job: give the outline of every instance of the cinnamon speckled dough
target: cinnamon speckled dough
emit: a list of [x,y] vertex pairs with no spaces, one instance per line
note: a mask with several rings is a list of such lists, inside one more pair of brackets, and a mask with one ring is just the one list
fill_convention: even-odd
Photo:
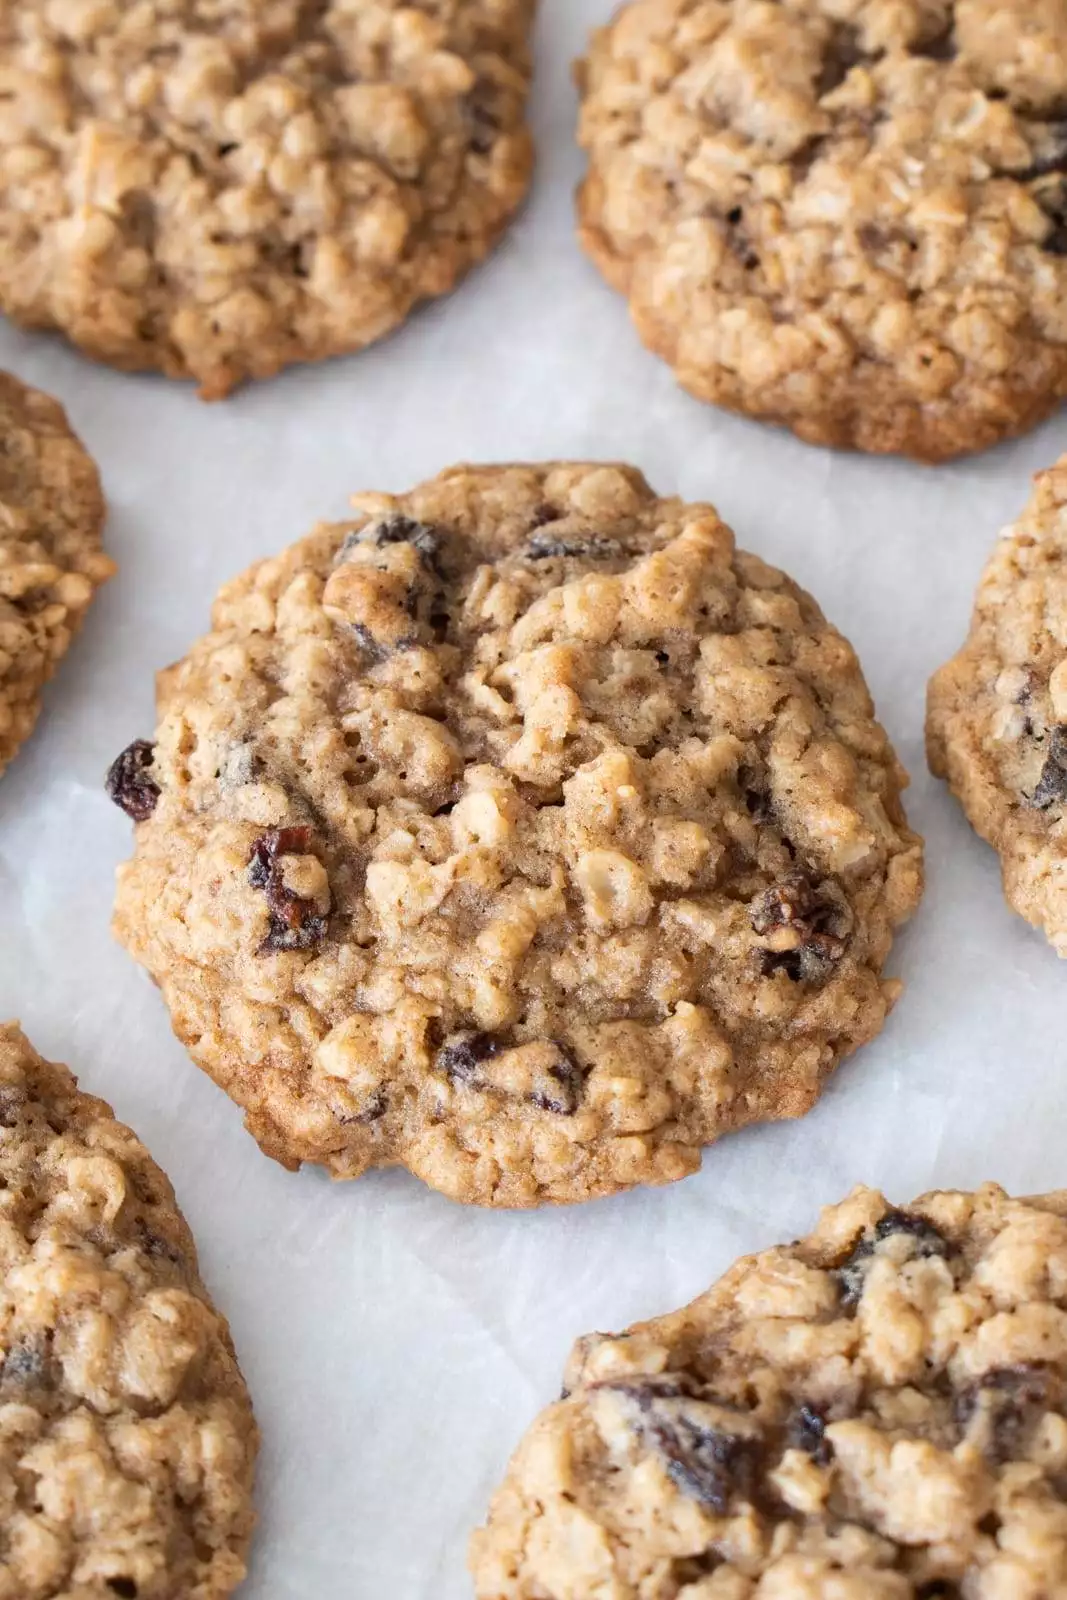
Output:
[[418,301],[448,292],[466,270],[485,256],[525,194],[533,156],[522,118],[530,74],[526,39],[536,0],[184,0],[100,0],[96,3],[0,1],[0,309],[24,324],[59,329],[89,354],[113,365],[196,378],[206,399],[222,396],[243,379],[267,377],[283,366],[356,349],[394,329]]
[[251,1484],[258,1437],[225,1322],[212,1307],[198,1275],[195,1248],[169,1183],[141,1144],[102,1101],[81,1093],[67,1068],[41,1059],[15,1024],[0,1025],[0,1600],[223,1600],[241,1583],[252,1522]]
[[212,632],[162,676],[156,749],[136,744],[112,769],[110,792],[139,821],[134,859],[119,870],[115,931],[160,986],[179,1037],[239,1104],[263,1149],[286,1163],[320,1162],[339,1178],[399,1162],[456,1199],[515,1207],[570,1200],[682,1177],[699,1166],[700,1147],[736,1126],[808,1111],[837,1060],[878,1032],[899,986],[881,977],[893,932],[920,897],[920,845],[899,804],[904,776],[878,723],[852,649],[790,580],[736,546],[712,507],[657,499],[636,471],[611,465],[456,467],[405,496],[359,495],[353,522],[329,525],[225,587],[215,606]]
[[1067,956],[1067,459],[1064,455],[1053,468],[1036,476],[1032,496],[1018,522],[1002,531],[979,585],[969,638],[958,654],[935,674],[928,688],[927,738],[930,765],[935,774],[947,780],[975,829],[1000,853],[1006,899],[1017,912],[1043,931],[1061,956]]
[[614,1336],[594,1335],[578,1342],[569,1364],[563,1399],[543,1413],[521,1444],[470,1552],[478,1600],[913,1600],[1052,1600],[1067,1588],[1067,1194],[1017,1202],[990,1184],[976,1193],[930,1193],[902,1212],[868,1188],[825,1210],[816,1231],[804,1240],[743,1259],[691,1306]]
[[0,774],[32,730],[40,710],[40,693],[76,633],[97,587],[115,572],[114,565],[100,548],[105,505],[96,467],[73,432],[58,402],[0,372]]
[[983,447],[1031,426],[1056,406],[1067,384],[1067,0],[633,0],[594,36],[580,75],[584,101],[580,134],[590,165],[580,196],[581,241],[612,284],[628,295],[637,330],[698,398],[790,427],[807,441],[938,460]]

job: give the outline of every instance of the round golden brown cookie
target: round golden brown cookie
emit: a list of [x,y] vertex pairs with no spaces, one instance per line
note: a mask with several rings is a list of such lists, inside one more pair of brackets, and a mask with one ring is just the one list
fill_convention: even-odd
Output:
[[894,927],[911,913],[921,893],[920,840],[908,830],[899,798],[904,776],[874,713],[855,655],[807,596],[781,574],[741,551],[711,506],[657,499],[637,472],[621,466],[570,464],[451,469],[405,496],[359,495],[353,522],[326,526],[222,590],[209,634],[161,678],[157,743],[131,745],[108,775],[111,794],[138,822],[135,857],[119,871],[115,931],[160,986],[177,1032],[197,1060],[248,1113],[248,1126],[267,1152],[286,1163],[320,1162],[339,1178],[399,1162],[456,1199],[513,1207],[579,1199],[693,1172],[704,1144],[745,1123],[808,1111],[838,1059],[879,1032],[899,986],[881,979]]
[[640,335],[695,396],[785,426],[811,442],[938,460],[984,447],[1031,426],[1056,406],[1067,383],[1067,0],[688,0],[632,0],[595,36],[579,74],[584,99],[579,136],[590,158],[579,206],[583,245],[613,285],[626,294]]
[[115,571],[114,565],[100,547],[105,508],[97,469],[73,432],[59,403],[0,372],[0,774],[35,725],[40,709],[40,693],[77,631],[96,589]]
[[947,780],[977,832],[1000,853],[1005,896],[1013,909],[1043,931],[1061,956],[1067,956],[1067,459],[1065,455],[1052,469],[1037,475],[1031,499],[1017,523],[1003,530],[980,582],[969,637],[961,651],[932,677],[928,692],[927,740],[930,765],[936,775]]
[[1009,1600],[1063,1594],[1067,1583],[1067,1195],[1017,1202],[990,1184],[976,1193],[930,1193],[904,1212],[862,1187],[825,1213],[809,1238],[741,1260],[691,1306],[615,1336],[594,1335],[577,1343],[566,1376],[563,1399],[541,1414],[520,1446],[470,1551],[478,1600],[542,1600],[547,1595],[635,1600]]
[[10,1600],[223,1600],[241,1583],[252,1525],[251,1486],[258,1435],[225,1322],[212,1307],[199,1277],[194,1244],[167,1179],[107,1104],[80,1092],[68,1069],[40,1058],[15,1024],[0,1025],[0,1237],[0,1598]]
[[418,301],[447,292],[490,248],[525,194],[533,156],[523,120],[529,77],[527,35],[535,0],[243,0],[139,0],[139,4],[31,4],[0,0],[0,308],[23,324],[59,329],[90,355],[124,369],[152,369],[197,380],[206,399],[291,364],[354,350],[396,328]]

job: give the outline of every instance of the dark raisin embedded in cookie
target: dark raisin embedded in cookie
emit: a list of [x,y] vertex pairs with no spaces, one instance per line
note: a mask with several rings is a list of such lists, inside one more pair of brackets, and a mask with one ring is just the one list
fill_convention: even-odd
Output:
[[836,90],[844,82],[852,68],[868,59],[860,44],[860,36],[856,28],[849,24],[834,22],[829,28],[822,55],[822,63],[815,87],[816,96],[820,99]]
[[752,271],[760,265],[760,258],[743,226],[743,207],[737,206],[730,209],[726,215],[726,244],[745,271]]
[[910,1257],[949,1256],[953,1246],[927,1218],[892,1208],[857,1242],[847,1257],[833,1272],[841,1286],[843,1303],[850,1305],[857,1303],[862,1295],[868,1269],[879,1245],[886,1240],[902,1236],[911,1241]]
[[468,1084],[477,1084],[479,1067],[498,1053],[504,1046],[498,1037],[484,1032],[467,1031],[456,1034],[444,1042],[436,1057],[436,1067],[452,1079]]
[[636,1430],[663,1459],[669,1478],[686,1494],[717,1513],[725,1513],[733,1501],[751,1498],[764,1448],[763,1437],[744,1413],[711,1397],[684,1392],[685,1386],[676,1382],[673,1373],[663,1378],[604,1385],[628,1403]]
[[478,155],[488,155],[500,137],[507,104],[506,98],[497,84],[483,78],[478,80],[467,96],[466,102],[470,131],[470,147]]
[[832,1446],[826,1435],[826,1419],[822,1412],[813,1406],[806,1404],[799,1407],[791,1420],[788,1432],[788,1439],[791,1446],[805,1452],[819,1465],[826,1465],[832,1457]]
[[397,543],[409,544],[417,551],[424,565],[431,571],[436,571],[438,558],[442,542],[442,531],[403,515],[396,515],[385,519],[360,534],[354,535],[354,542],[370,542],[379,547]]
[[1047,752],[1038,783],[1027,802],[1036,809],[1045,809],[1067,800],[1067,726],[1057,725],[1050,729],[1047,738]]
[[615,559],[623,553],[623,547],[618,541],[608,538],[590,537],[586,539],[557,539],[546,533],[535,533],[527,543],[526,554],[529,560],[540,561],[555,559],[586,559],[594,561]]
[[1050,226],[1041,244],[1042,250],[1048,254],[1059,257],[1067,255],[1067,180],[1060,175],[1058,165],[1050,169],[1052,176],[1035,184],[1031,191],[1033,198],[1050,221]]
[[573,1115],[580,1103],[588,1071],[581,1067],[569,1050],[553,1041],[556,1057],[543,1070],[542,1078],[530,1095],[532,1102],[540,1109],[560,1115]]
[[[1040,140],[1025,169],[1017,175],[1023,181],[1029,182],[1053,175],[1067,174],[1067,123],[1061,121],[1048,124],[1042,128]],[[1043,186],[1038,184],[1032,192],[1040,205]]]
[[436,1054],[435,1067],[455,1082],[474,1090],[495,1092],[524,1100],[539,1110],[562,1116],[574,1115],[580,1104],[588,1071],[579,1065],[572,1052],[556,1041],[532,1040],[524,1042],[506,1041],[498,1036],[465,1030],[447,1039]]
[[137,738],[114,761],[106,774],[105,785],[108,797],[135,822],[144,822],[153,812],[158,802],[161,791],[151,772],[155,747],[153,743]]
[[754,931],[767,941],[759,953],[761,970],[767,977],[781,971],[792,981],[822,982],[845,953],[852,920],[845,899],[831,883],[817,883],[807,870],[799,868],[790,872],[756,898],[750,908],[750,919]]
[[944,63],[950,62],[955,58],[957,51],[953,21],[951,16],[939,24],[935,22],[934,26],[919,37],[911,47],[911,53],[929,60]]
[[956,1396],[954,1416],[967,1438],[997,1461],[1004,1461],[1024,1453],[1027,1438],[1050,1411],[1062,1412],[1065,1395],[1062,1377],[1051,1367],[1033,1363],[1020,1363],[1010,1367],[994,1369]]
[[269,929],[260,953],[309,950],[320,944],[326,935],[327,917],[317,907],[315,900],[303,897],[285,883],[284,857],[312,855],[312,831],[309,827],[297,826],[269,830],[256,840],[249,860],[248,881],[256,889],[264,891],[270,913]]

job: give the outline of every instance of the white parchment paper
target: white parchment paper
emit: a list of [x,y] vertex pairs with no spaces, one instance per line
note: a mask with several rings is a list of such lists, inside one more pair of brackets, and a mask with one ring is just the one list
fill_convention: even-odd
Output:
[[[1063,1138],[1066,972],[1043,941],[1003,906],[996,861],[924,768],[922,726],[925,680],[963,637],[976,580],[998,528],[1022,507],[1031,473],[1067,447],[1067,414],[1018,443],[943,469],[829,454],[691,401],[635,339],[623,304],[582,260],[573,235],[571,193],[579,172],[569,65],[610,0],[542,0],[533,113],[541,160],[531,205],[496,256],[458,291],[374,350],[202,405],[189,387],[97,370],[56,341],[0,328],[0,365],[60,396],[102,468],[111,508],[107,545],[121,565],[50,691],[39,731],[0,783],[0,1015],[19,1016],[39,1049],[67,1062],[139,1132],[171,1177],[199,1242],[205,1277],[230,1320],[264,1434],[257,1535],[246,1600],[463,1600],[465,1541],[524,1426],[555,1391],[572,1338],[673,1307],[700,1290],[739,1253],[806,1231],[819,1206],[865,1180],[904,1202],[926,1187],[996,1179],[1021,1193],[1067,1183]],[[185,1058],[154,988],[108,936],[114,867],[130,850],[130,826],[101,790],[107,763],[131,738],[153,732],[153,674],[205,629],[216,586],[248,564],[303,535],[317,518],[342,516],[356,488],[400,490],[454,462],[580,457],[629,459],[663,492],[714,500],[746,545],[803,582],[857,647],[883,720],[913,778],[909,814],[928,842],[928,897],[892,958],[908,989],[883,1036],[844,1068],[806,1122],[754,1130],[708,1151],[702,1173],[675,1187],[541,1214],[489,1214],[456,1206],[399,1172],[334,1187],[315,1170],[291,1176],[260,1155],[233,1107]]]

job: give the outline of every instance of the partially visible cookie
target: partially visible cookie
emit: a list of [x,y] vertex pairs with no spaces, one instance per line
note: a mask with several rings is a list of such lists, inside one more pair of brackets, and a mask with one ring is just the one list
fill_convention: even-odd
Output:
[[1053,410],[1067,390],[1067,10],[1064,0],[790,0],[631,0],[594,37],[579,76],[583,95],[580,137],[590,160],[579,203],[581,242],[612,284],[628,296],[638,332],[698,398],[789,427],[809,442],[941,460],[1017,434]]
[[839,1059],[878,1034],[900,985],[882,978],[895,927],[912,913],[921,892],[921,847],[901,808],[904,775],[881,728],[852,648],[790,579],[739,549],[712,506],[658,498],[635,470],[613,465],[564,464],[453,469],[404,496],[359,495],[352,522],[329,525],[227,585],[214,606],[213,630],[160,679],[156,743],[136,741],[111,768],[109,792],[137,824],[135,857],[120,869],[114,929],[159,985],[177,1031],[195,1058],[242,1107],[262,1148],[288,1165],[318,1161],[339,1178],[399,1162],[455,1199],[509,1207],[578,1200],[693,1172],[702,1146],[745,1123],[807,1112]]
[[59,329],[87,353],[114,366],[195,378],[205,398],[220,397],[245,379],[267,377],[286,365],[355,350],[395,329],[418,301],[443,294],[487,254],[525,194],[533,159],[523,114],[530,74],[527,36],[536,0],[217,0],[138,0],[138,4],[46,5],[0,0],[0,308],[22,324]]
[[641,1600],[1033,1600],[1067,1590],[1067,1194],[1017,1202],[990,1184],[975,1193],[930,1193],[902,1212],[867,1188],[826,1211],[809,1238],[743,1259],[691,1306],[614,1336],[592,1335],[574,1347],[561,1400],[541,1414],[520,1446],[470,1551],[477,1600],[545,1600],[545,1596]]
[[251,1493],[258,1434],[226,1324],[212,1306],[198,1274],[195,1247],[167,1179],[129,1129],[117,1122],[106,1103],[82,1093],[67,1068],[41,1059],[15,1024],[0,1025],[0,1600],[221,1600],[239,1586],[253,1520]]
[[1067,459],[1064,455],[1052,469],[1036,475],[1032,496],[1019,521],[1003,530],[981,579],[967,644],[931,678],[928,694],[927,743],[931,770],[951,785],[975,830],[1000,853],[1005,896],[1013,909],[1043,931],[1061,956],[1067,956]]
[[114,564],[100,549],[105,507],[97,469],[69,425],[62,407],[48,396],[0,372],[0,774],[32,730],[40,710],[40,693],[76,633],[97,587],[115,572]]

